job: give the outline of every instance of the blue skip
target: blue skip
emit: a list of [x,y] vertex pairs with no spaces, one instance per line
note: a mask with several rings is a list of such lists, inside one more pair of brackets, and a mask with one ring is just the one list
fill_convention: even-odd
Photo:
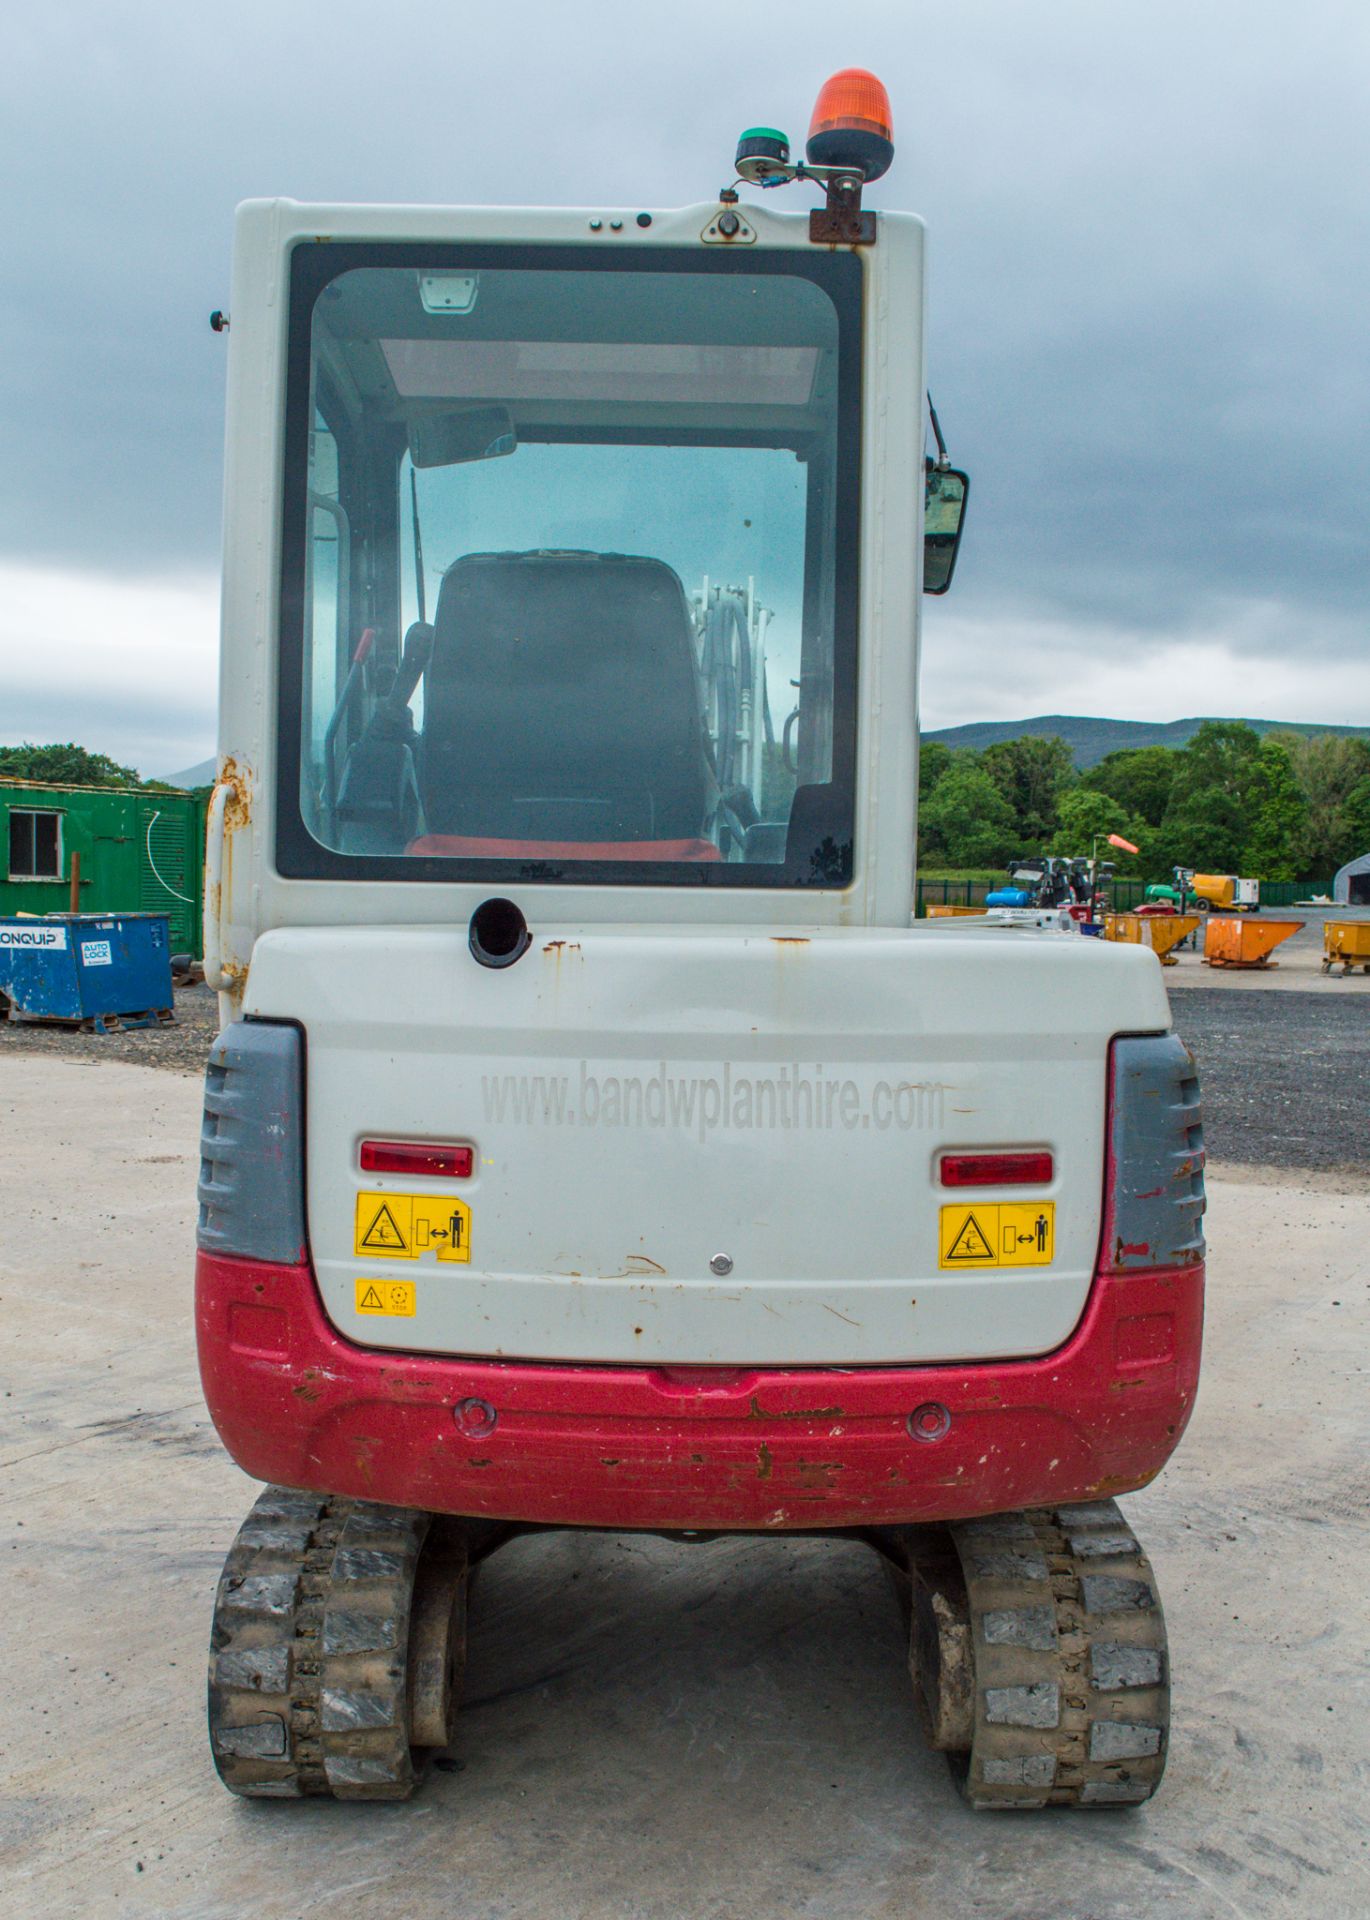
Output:
[[62,915],[28,918],[0,918],[0,1012],[20,1022],[77,1022],[102,1034],[114,1027],[151,1026],[174,1019],[168,918],[165,914],[135,913]]

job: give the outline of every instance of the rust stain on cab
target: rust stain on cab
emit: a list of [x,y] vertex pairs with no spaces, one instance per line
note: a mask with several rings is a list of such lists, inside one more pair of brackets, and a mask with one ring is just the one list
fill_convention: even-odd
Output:
[[223,819],[226,836],[230,835],[251,824],[251,770],[245,765],[240,765],[234,756],[228,755],[225,759],[219,774],[218,784],[225,788],[226,796]]

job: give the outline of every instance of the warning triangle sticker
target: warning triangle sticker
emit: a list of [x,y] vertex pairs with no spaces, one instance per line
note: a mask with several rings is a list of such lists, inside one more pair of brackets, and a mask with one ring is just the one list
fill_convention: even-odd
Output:
[[408,1251],[408,1245],[396,1222],[389,1206],[383,1203],[377,1211],[360,1243],[361,1248],[376,1248],[388,1251]]
[[946,1255],[947,1260],[980,1261],[994,1261],[994,1253],[974,1214],[968,1213],[965,1221],[957,1233]]
[[358,1303],[359,1310],[383,1310],[383,1303],[374,1285],[369,1287],[366,1292]]

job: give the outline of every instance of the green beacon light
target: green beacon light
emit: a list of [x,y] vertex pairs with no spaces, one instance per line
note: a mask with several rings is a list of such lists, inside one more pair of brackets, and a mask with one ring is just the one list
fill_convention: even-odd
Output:
[[764,187],[783,184],[794,177],[794,169],[790,162],[790,142],[786,134],[774,128],[756,127],[745,130],[739,140],[736,153],[735,168],[738,177],[753,185]]

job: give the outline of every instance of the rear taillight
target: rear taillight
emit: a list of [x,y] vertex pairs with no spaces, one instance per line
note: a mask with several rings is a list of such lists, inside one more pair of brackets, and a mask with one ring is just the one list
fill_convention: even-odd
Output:
[[1043,1151],[1016,1151],[999,1153],[953,1154],[944,1155],[940,1164],[941,1185],[948,1187],[968,1187],[1047,1184],[1053,1180],[1054,1166],[1052,1153]]
[[360,1146],[361,1171],[445,1178],[466,1178],[472,1175],[475,1149],[468,1145],[366,1140]]
[[246,1019],[229,1026],[214,1042],[207,1066],[202,1130],[197,1244],[208,1253],[289,1265],[305,1261],[303,1042],[297,1026]]
[[1101,1268],[1109,1273],[1200,1264],[1206,1254],[1203,1233],[1205,1152],[1198,1077],[1192,1053],[1175,1034],[1117,1038],[1111,1048],[1104,1236],[1101,1253]]

